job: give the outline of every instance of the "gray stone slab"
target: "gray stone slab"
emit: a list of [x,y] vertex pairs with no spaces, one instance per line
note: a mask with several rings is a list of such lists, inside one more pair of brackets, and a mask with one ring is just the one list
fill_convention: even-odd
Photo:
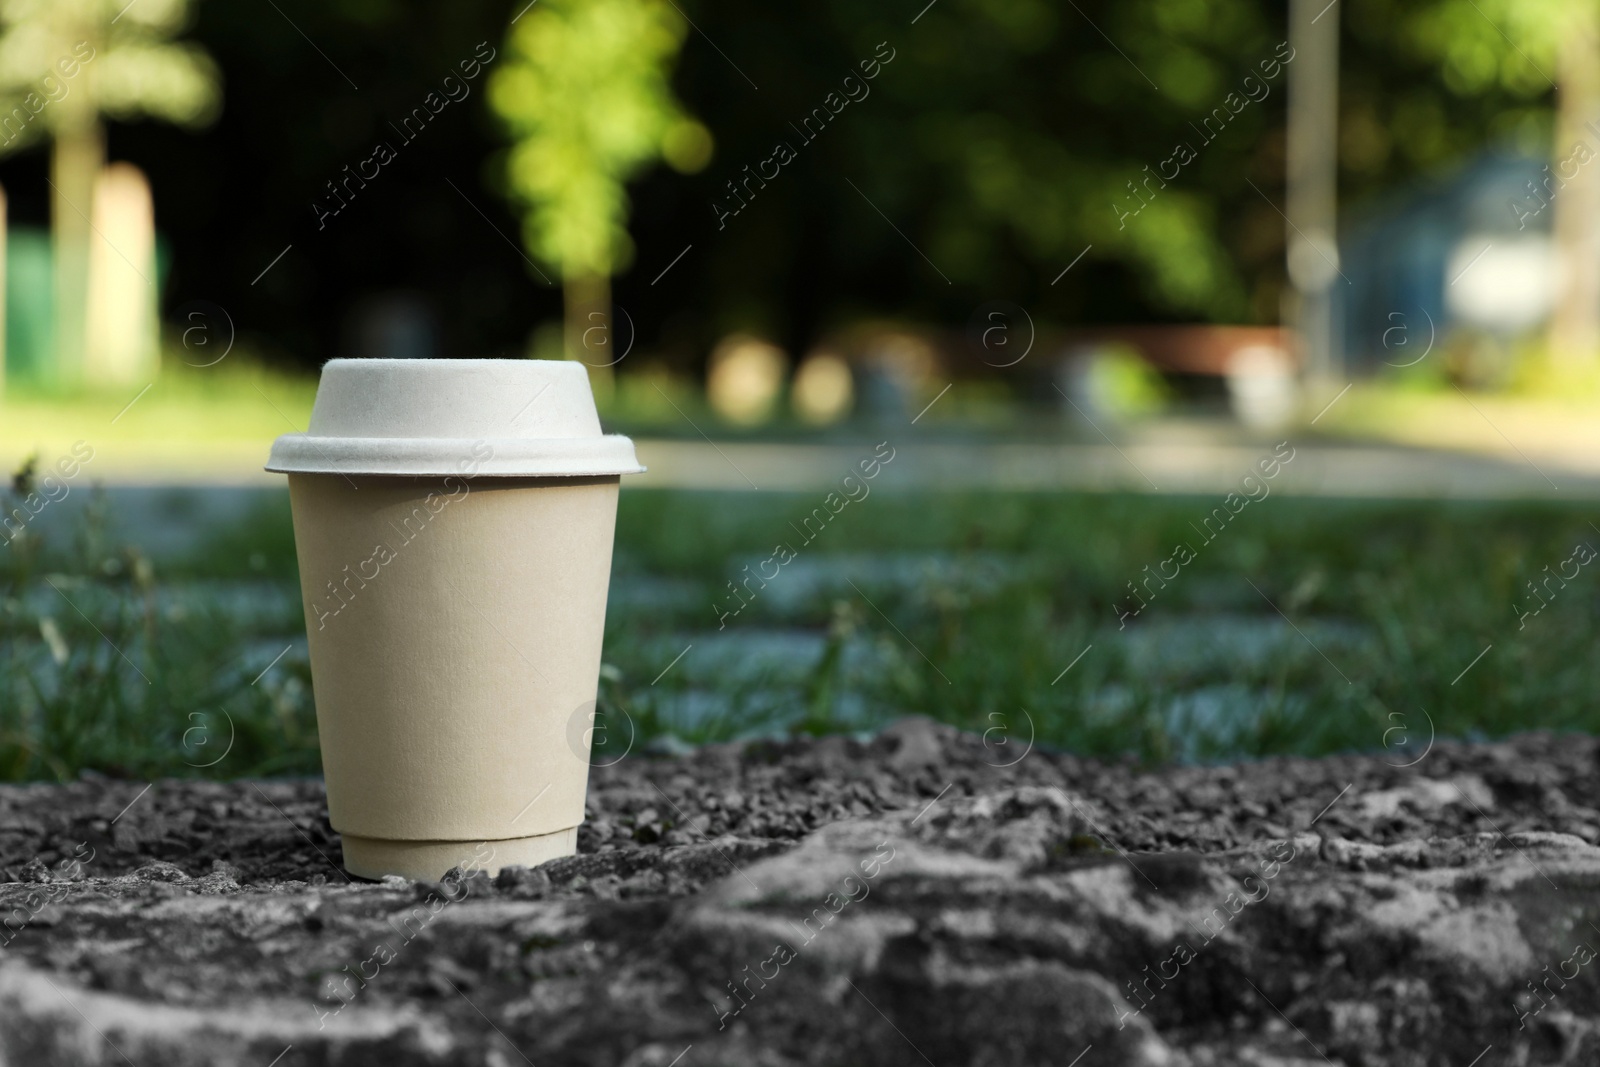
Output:
[[0,788],[0,1064],[523,1064],[1057,1064],[1061,1065],[1470,1064],[1492,1047],[1493,1063],[1582,1065],[1599,1057],[1600,787],[1596,738],[1529,735],[1494,745],[1439,744],[1415,767],[1395,767],[1385,754],[1145,772],[1036,750],[1021,759],[986,739],[911,719],[874,738],[734,744],[596,769],[578,857],[431,884],[347,881],[317,780],[221,783],[85,781]]

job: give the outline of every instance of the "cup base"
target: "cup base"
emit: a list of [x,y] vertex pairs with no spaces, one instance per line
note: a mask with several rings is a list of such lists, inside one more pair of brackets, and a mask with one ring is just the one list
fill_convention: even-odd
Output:
[[406,841],[342,835],[344,868],[352,875],[375,880],[394,874],[412,880],[437,880],[453,867],[485,871],[491,876],[507,865],[533,867],[549,860],[576,854],[577,830],[576,826],[552,833],[505,840],[481,841]]

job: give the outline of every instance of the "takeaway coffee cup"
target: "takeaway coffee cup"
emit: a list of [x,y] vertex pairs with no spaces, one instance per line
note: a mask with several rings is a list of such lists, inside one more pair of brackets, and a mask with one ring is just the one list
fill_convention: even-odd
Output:
[[276,440],[266,469],[288,474],[331,823],[342,835],[345,867],[356,876],[435,879],[456,864],[492,870],[574,854],[588,781],[587,730],[577,746],[569,738],[569,722],[595,706],[620,474],[642,472],[629,438],[602,434],[583,365],[560,361],[339,359],[324,366],[308,430]]

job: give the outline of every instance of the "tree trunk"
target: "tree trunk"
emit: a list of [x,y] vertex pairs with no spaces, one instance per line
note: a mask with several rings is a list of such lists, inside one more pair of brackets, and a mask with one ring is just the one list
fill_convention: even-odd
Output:
[[563,278],[565,358],[582,362],[588,366],[591,385],[600,399],[609,398],[613,381],[612,365],[621,357],[617,349],[618,338],[613,328],[609,278],[603,275],[583,274]]
[[1590,4],[1576,4],[1558,52],[1558,107],[1555,155],[1551,168],[1560,187],[1554,199],[1554,240],[1562,281],[1550,327],[1550,349],[1555,362],[1571,369],[1588,369],[1600,361],[1600,162],[1583,165],[1570,161],[1575,145],[1591,143],[1594,134],[1589,125],[1600,119],[1600,25]]
[[7,376],[6,312],[7,272],[10,267],[8,260],[8,234],[9,228],[8,205],[3,187],[0,187],[0,395],[3,395]]
[[153,199],[148,181],[138,168],[124,161],[104,166],[97,179],[90,217],[92,225],[88,259],[87,330],[83,367],[84,377],[96,387],[140,386],[156,376],[159,365],[159,327],[155,272]]
[[84,384],[86,376],[88,273],[94,186],[104,161],[104,141],[102,128],[92,112],[63,122],[56,130],[51,161],[52,205],[52,225],[54,242],[56,383],[72,386]]

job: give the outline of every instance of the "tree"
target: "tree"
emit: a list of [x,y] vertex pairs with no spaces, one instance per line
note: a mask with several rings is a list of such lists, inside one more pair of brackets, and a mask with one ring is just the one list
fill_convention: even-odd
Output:
[[106,157],[101,115],[119,120],[150,116],[188,127],[202,126],[216,116],[220,101],[220,78],[214,63],[198,46],[169,40],[188,24],[189,0],[0,0],[0,154],[16,151],[45,138],[52,139],[51,178],[55,268],[56,342],[59,375],[68,382],[80,378],[85,357],[87,281],[94,187]]
[[508,33],[505,63],[491,75],[488,100],[514,139],[506,170],[511,195],[524,210],[523,239],[532,254],[559,272],[564,294],[565,346],[568,358],[583,357],[585,331],[610,322],[610,277],[631,260],[632,246],[626,227],[628,201],[624,183],[659,157],[681,173],[700,170],[711,157],[711,137],[705,127],[685,113],[672,94],[668,79],[687,28],[675,6],[664,0],[541,0]]
[[[228,70],[228,118],[198,138],[147,122],[118,131],[117,149],[152,176],[184,299],[206,297],[243,316],[279,350],[311,365],[340,344],[347,307],[376,288],[423,290],[438,300],[452,352],[503,355],[527,336],[507,324],[525,307],[542,319],[561,316],[558,289],[527,286],[528,266],[480,216],[443,183],[485,158],[529,225],[517,247],[559,283],[557,226],[615,240],[610,286],[639,326],[639,345],[688,370],[731,331],[756,332],[798,355],[849,323],[886,316],[958,330],[986,300],[1012,300],[1049,326],[1154,321],[1276,322],[1284,279],[1284,106],[1289,76],[1282,5],[1245,0],[948,0],[899,6],[831,0],[805,5],[673,0],[705,34],[686,29],[667,0],[620,5],[667,22],[667,48],[651,53],[579,25],[617,4],[539,0],[508,28],[529,0],[467,0],[433,5],[329,5],[286,12],[336,61],[370,55],[354,94],[289,22],[249,5],[210,4],[193,34]],[[1340,21],[1339,214],[1349,222],[1500,144],[1543,153],[1552,142],[1552,85],[1504,41],[1502,27],[1555,81],[1558,67],[1502,18],[1504,0],[1474,0],[1496,23],[1462,0],[1343,0],[1317,26]],[[251,283],[308,216],[303,197],[369,151],[387,116],[414,107],[424,85],[487,37],[501,48],[485,75],[516,71],[500,104],[521,118],[494,124],[439,122],[301,257],[302,244],[255,286]],[[690,177],[644,161],[596,184],[587,127],[619,120],[599,98],[626,79],[667,100],[667,69],[676,108],[716,131],[716,160]],[[848,102],[815,139],[796,130],[833,95]],[[658,149],[709,144],[692,124],[671,141],[653,117]],[[769,163],[780,140],[796,152],[775,180]],[[582,173],[564,173],[563,155],[583,161]],[[221,191],[186,201],[191,187]]]
[[[1272,9],[1253,0],[1081,0],[1077,7],[1042,0],[943,0],[926,12],[837,0],[797,7],[700,0],[691,14],[718,46],[693,48],[680,82],[686,99],[718,131],[718,159],[680,200],[682,215],[708,236],[694,246],[696,272],[672,275],[643,297],[685,303],[690,285],[719,310],[719,328],[755,331],[801,351],[844,323],[886,313],[927,323],[962,324],[983,301],[1003,296],[1051,323],[1208,318],[1229,323],[1277,316],[1283,222],[1245,177],[1281,203],[1281,134],[1285,73]],[[665,263],[685,245],[653,241],[651,261]],[[640,219],[641,244],[662,226]],[[759,93],[745,85],[741,70],[759,80]],[[765,160],[784,161],[775,180]]]

